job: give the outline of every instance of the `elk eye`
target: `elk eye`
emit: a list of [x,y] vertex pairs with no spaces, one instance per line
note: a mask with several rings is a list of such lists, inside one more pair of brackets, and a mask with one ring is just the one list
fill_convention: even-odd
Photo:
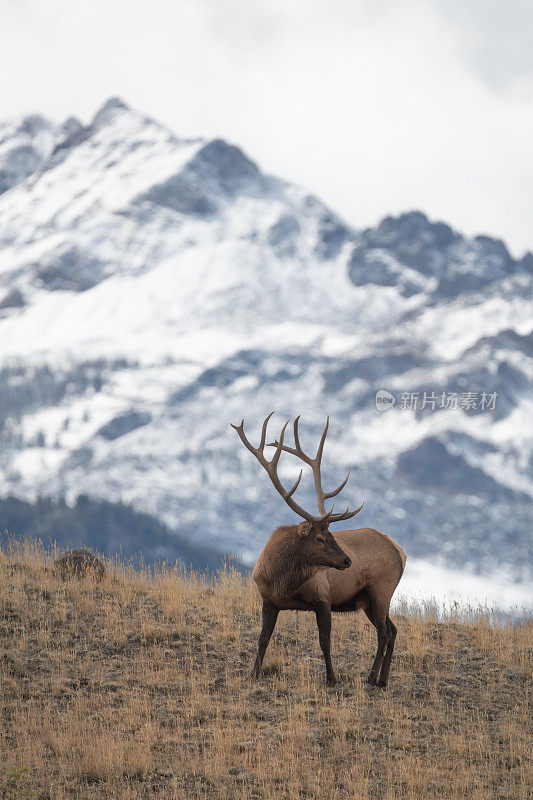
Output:
[[316,540],[317,543],[324,543],[324,539],[320,537],[317,537]]

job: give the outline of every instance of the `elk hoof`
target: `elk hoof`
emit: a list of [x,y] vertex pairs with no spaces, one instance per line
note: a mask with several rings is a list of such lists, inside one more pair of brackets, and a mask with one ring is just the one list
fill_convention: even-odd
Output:
[[376,685],[380,688],[385,689],[388,687],[388,682],[380,680],[379,680]]
[[334,676],[332,677],[327,678],[326,682],[326,686],[329,687],[334,687],[336,684],[336,679]]
[[366,683],[370,686],[376,686],[378,682],[376,677],[371,674],[370,674],[367,679]]

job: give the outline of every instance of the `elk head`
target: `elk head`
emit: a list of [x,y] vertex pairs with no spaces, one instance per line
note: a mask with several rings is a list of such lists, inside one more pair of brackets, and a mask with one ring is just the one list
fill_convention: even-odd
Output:
[[[244,433],[244,419],[239,426],[233,425],[243,443],[265,469],[277,491],[293,511],[306,521],[295,527],[297,534],[300,538],[300,553],[309,565],[331,567],[338,569],[345,569],[351,566],[351,560],[336,542],[328,527],[331,523],[349,519],[361,510],[362,506],[351,512],[348,507],[343,513],[334,513],[333,506],[327,511],[325,507],[325,501],[338,495],[349,479],[349,471],[345,480],[334,491],[326,492],[322,489],[321,468],[321,461],[329,424],[329,416],[321,438],[316,455],[312,458],[303,451],[300,444],[298,427],[299,417],[294,420],[294,448],[283,443],[288,420],[283,427],[278,440],[266,445],[267,425],[274,412],[270,413],[263,422],[260,444],[257,448],[251,444]],[[303,469],[292,487],[288,491],[282,484],[277,473],[277,468],[282,452],[290,453],[311,467],[316,491],[319,516],[312,515],[298,504],[293,497],[302,477]],[[276,447],[274,454],[270,462],[264,455],[265,446]]]
[[312,566],[319,566],[332,567],[339,570],[346,569],[351,566],[351,560],[338,544],[329,530],[329,523],[327,519],[320,522],[303,522],[298,525],[297,532],[301,539],[301,546],[300,551],[305,561]]

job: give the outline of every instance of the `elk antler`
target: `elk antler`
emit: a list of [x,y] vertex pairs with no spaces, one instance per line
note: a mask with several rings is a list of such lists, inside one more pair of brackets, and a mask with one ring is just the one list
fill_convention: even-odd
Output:
[[[231,424],[238,434],[246,448],[254,455],[267,472],[276,489],[293,511],[308,521],[321,522],[325,521],[334,522],[351,518],[361,510],[362,505],[356,510],[350,513],[348,508],[342,514],[333,514],[333,507],[327,512],[323,501],[336,496],[348,482],[349,474],[343,483],[334,492],[324,493],[321,486],[320,465],[323,448],[329,423],[329,417],[320,442],[316,457],[312,459],[303,452],[300,446],[298,434],[298,416],[294,423],[295,449],[284,444],[284,436],[289,420],[283,427],[278,441],[268,445],[277,447],[273,457],[269,462],[264,455],[264,451],[268,423],[274,412],[271,412],[266,418],[263,423],[260,443],[257,448],[253,447],[246,437],[244,431],[244,419],[239,426]],[[312,467],[316,490],[318,507],[321,516],[314,516],[298,505],[292,497],[300,482],[302,475],[302,469],[293,487],[287,491],[283,486],[277,474],[277,466],[282,452],[288,452],[298,457]]]
[[364,505],[362,504],[354,511],[350,512],[348,507],[344,512],[337,514],[333,514],[333,506],[328,513],[325,508],[325,500],[330,499],[338,495],[348,482],[350,474],[349,470],[345,479],[338,488],[330,492],[325,492],[322,487],[321,470],[321,461],[326,437],[329,426],[329,415],[320,440],[317,452],[313,459],[302,450],[299,439],[299,433],[298,428],[300,415],[294,421],[294,437],[295,447],[293,448],[283,443],[283,438],[281,435],[279,442],[276,440],[266,446],[274,446],[297,457],[309,465],[312,469],[317,497],[317,503],[318,509],[323,518],[327,517],[330,522],[335,522],[349,519],[356,515]]
[[298,486],[302,476],[302,469],[297,480],[290,490],[287,491],[283,486],[277,474],[277,467],[283,448],[283,440],[288,420],[283,427],[280,436],[280,442],[271,461],[267,460],[264,455],[264,450],[268,423],[274,412],[271,412],[263,422],[260,445],[255,449],[248,440],[244,432],[244,419],[238,427],[230,423],[232,427],[236,430],[243,443],[250,452],[256,457],[260,464],[264,467],[276,489],[293,511],[308,521],[317,521],[322,518],[315,517],[299,506],[292,497]]

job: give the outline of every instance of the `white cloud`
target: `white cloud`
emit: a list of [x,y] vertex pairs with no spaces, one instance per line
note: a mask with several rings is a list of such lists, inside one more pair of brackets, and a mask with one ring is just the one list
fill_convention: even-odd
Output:
[[238,143],[267,170],[307,185],[356,226],[372,224],[383,214],[417,207],[470,233],[485,232],[505,238],[515,254],[532,247],[533,162],[530,155],[533,132],[533,112],[530,104],[532,67],[530,51],[524,44],[531,5],[514,0],[508,3],[405,0],[399,2],[367,0],[171,0],[92,0],[48,0],[46,5],[35,0],[0,0],[0,69],[3,76],[0,115],[38,110],[58,118],[75,114],[87,120],[109,95],[122,95],[127,102],[168,124],[180,135],[219,135]]

